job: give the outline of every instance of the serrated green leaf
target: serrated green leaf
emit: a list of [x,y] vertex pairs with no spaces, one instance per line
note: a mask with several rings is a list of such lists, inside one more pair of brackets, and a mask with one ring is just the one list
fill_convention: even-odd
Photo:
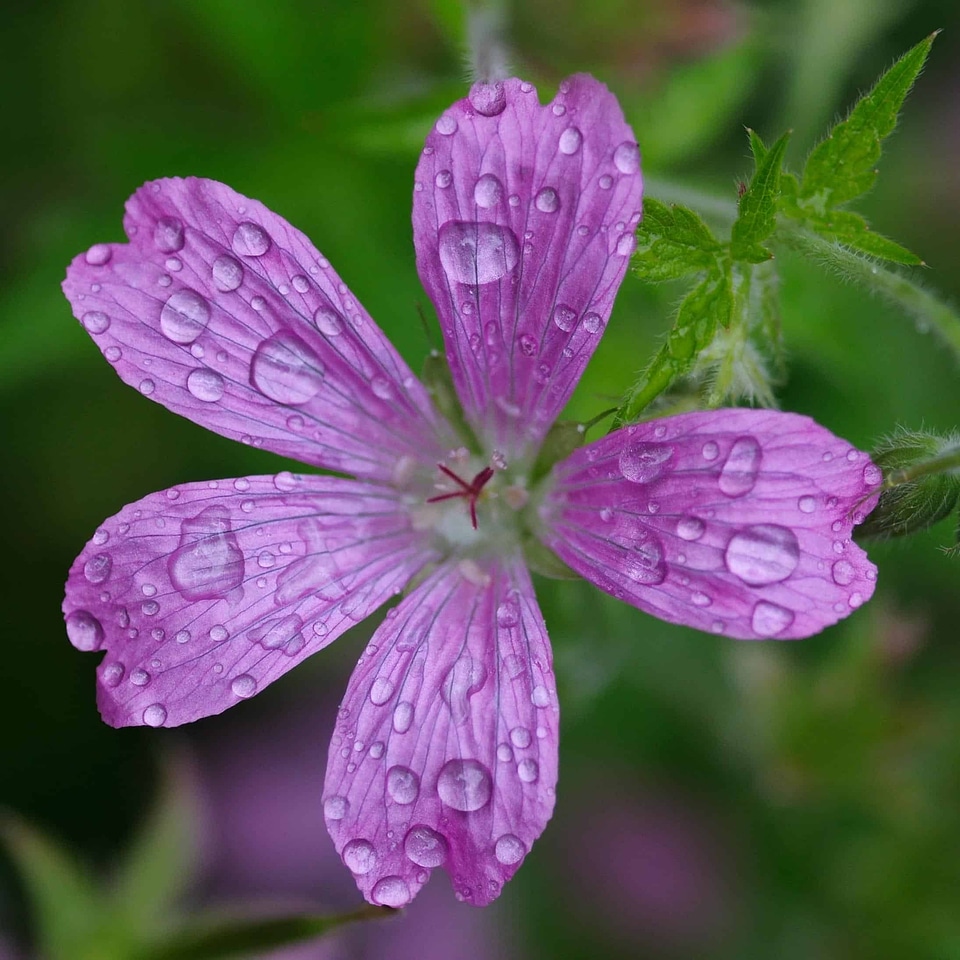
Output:
[[718,329],[729,326],[733,309],[733,295],[729,270],[718,266],[685,297],[681,304],[674,324],[665,341],[643,373],[618,411],[614,423],[614,427],[637,418],[642,411],[677,379],[691,370],[699,353],[709,345]]
[[907,265],[921,265],[923,261],[909,250],[892,240],[871,230],[865,218],[852,211],[844,210],[834,210],[825,218],[814,217],[808,218],[808,225],[823,237],[841,242],[863,253],[889,261]]
[[714,266],[721,246],[708,227],[696,212],[679,205],[667,205],[648,196],[643,203],[643,217],[637,229],[637,249],[631,262],[637,277],[650,282],[658,282],[675,279],[694,272],[701,272]]
[[752,154],[755,162],[755,168],[759,166],[768,151],[768,149],[758,134],[752,129],[748,127],[747,131]]
[[367,906],[351,913],[321,916],[300,915],[269,918],[251,919],[241,916],[215,920],[208,919],[182,929],[163,942],[141,952],[134,960],[225,960],[229,958],[250,956],[285,946],[310,941],[346,924],[366,920],[379,919],[393,915],[396,911],[383,907]]
[[739,201],[737,219],[733,226],[731,236],[731,255],[733,259],[754,263],[759,263],[770,259],[772,255],[761,246],[772,233],[776,224],[783,156],[790,136],[789,132],[781,136],[768,151],[756,135],[751,135],[751,144],[756,158],[756,168],[750,183]]
[[845,120],[835,125],[825,139],[812,152],[806,162],[801,183],[800,200],[803,207],[822,217],[828,211],[868,192],[873,185],[877,174],[876,165],[881,155],[881,143],[894,129],[902,105],[926,60],[935,37],[934,32],[901,57],[880,78],[871,90],[857,102]]

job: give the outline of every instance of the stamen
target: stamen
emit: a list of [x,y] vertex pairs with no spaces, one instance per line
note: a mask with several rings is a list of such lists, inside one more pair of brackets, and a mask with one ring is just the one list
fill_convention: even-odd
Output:
[[474,529],[478,528],[476,505],[480,495],[485,485],[493,477],[495,470],[488,465],[475,475],[472,481],[468,483],[443,464],[437,463],[438,469],[461,488],[460,490],[437,495],[426,499],[428,503],[438,502],[462,497],[468,500],[471,522]]

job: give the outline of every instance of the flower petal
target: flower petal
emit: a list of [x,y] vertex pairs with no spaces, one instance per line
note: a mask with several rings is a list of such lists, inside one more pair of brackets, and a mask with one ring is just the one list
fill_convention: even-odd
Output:
[[130,244],[98,244],[72,261],[63,287],[76,315],[124,381],[174,411],[220,434],[325,468],[381,480],[390,478],[395,462],[405,455],[424,456],[432,463],[451,441],[438,438],[439,422],[425,390],[376,325],[305,236],[263,206],[212,180],[173,178],[146,183],[128,200],[124,224]]
[[112,725],[173,726],[219,712],[248,697],[327,644],[401,590],[412,575],[435,555],[411,525],[397,493],[389,488],[335,478],[283,474],[190,484],[149,495],[105,522],[71,567],[63,606],[69,639],[78,649],[108,651],[98,670],[98,703],[104,719]]
[[623,429],[578,450],[555,467],[554,484],[541,506],[545,542],[565,563],[604,590],[662,619],[743,639],[807,637],[846,616],[873,595],[877,569],[850,539],[852,528],[874,508],[882,475],[868,457],[805,416],[766,410],[728,409],[654,420]]
[[455,382],[470,422],[490,446],[516,456],[539,442],[568,399],[599,340],[633,249],[642,198],[637,145],[614,96],[597,80],[580,74],[563,82],[553,103],[541,107],[532,85],[515,80],[473,86],[470,97],[453,105],[437,122],[427,141],[416,174],[413,218],[418,267],[422,281],[438,311]]
[[558,718],[548,638],[526,569],[517,561],[466,562],[441,568],[398,606],[374,635],[351,678],[331,744],[324,793],[324,816],[338,851],[369,901],[399,907],[414,897],[434,867],[443,866],[453,880],[458,897],[479,906],[491,902],[518,867],[552,814],[557,773]]

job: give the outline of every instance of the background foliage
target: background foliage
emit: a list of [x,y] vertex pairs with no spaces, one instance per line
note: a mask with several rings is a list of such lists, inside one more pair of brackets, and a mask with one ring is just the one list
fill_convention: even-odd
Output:
[[[145,179],[174,174],[211,176],[265,202],[311,236],[415,368],[426,353],[409,220],[415,158],[432,118],[465,91],[463,10],[451,0],[325,2],[50,0],[6,13],[0,59],[6,148],[0,154],[0,439],[5,550],[0,551],[4,695],[0,700],[1,801],[11,812],[0,876],[0,956],[81,957],[55,947],[73,915],[102,960],[122,957],[173,913],[254,901],[299,911],[354,910],[359,898],[325,835],[319,802],[329,728],[367,624],[249,702],[184,730],[111,730],[100,723],[93,701],[93,660],[69,648],[58,613],[67,566],[101,519],[150,491],[189,480],[278,471],[280,460],[211,435],[122,386],[74,320],[58,289],[68,259],[97,240],[120,240],[122,201]],[[356,925],[291,957],[457,957],[960,958],[960,590],[960,567],[936,548],[954,536],[943,524],[913,538],[869,547],[881,571],[875,601],[823,635],[793,645],[734,643],[665,625],[575,582],[537,584],[555,650],[563,718],[559,801],[554,821],[498,904],[482,914],[453,901],[441,875],[401,919]],[[513,65],[548,98],[565,73],[589,69],[615,90],[640,140],[650,195],[686,202],[713,224],[754,169],[742,126],[753,127],[769,146],[789,126],[786,164],[796,172],[818,136],[899,55],[939,26],[946,28],[883,156],[878,184],[859,207],[874,227],[926,261],[926,279],[951,299],[959,297],[960,21],[953,0],[796,0],[736,6],[717,0],[527,0],[512,11]],[[864,449],[899,425],[950,432],[960,421],[957,360],[911,318],[778,248],[787,375],[777,394],[782,408],[807,413]],[[685,287],[626,279],[607,334],[569,411],[585,419],[616,403],[662,342]],[[55,890],[52,910],[31,899],[9,851],[33,864],[33,889]],[[171,799],[144,834],[135,832],[164,789]]]

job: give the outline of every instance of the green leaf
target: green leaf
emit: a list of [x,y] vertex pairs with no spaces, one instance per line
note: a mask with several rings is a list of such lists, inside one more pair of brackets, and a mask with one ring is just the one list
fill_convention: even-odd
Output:
[[790,136],[789,132],[780,137],[768,151],[758,136],[750,130],[750,140],[755,158],[755,172],[748,187],[740,199],[738,207],[738,218],[733,225],[731,236],[731,255],[733,259],[753,263],[760,263],[770,259],[773,255],[761,245],[772,234],[776,224],[783,156]]
[[90,948],[103,924],[104,902],[94,878],[60,845],[20,820],[5,816],[0,823],[0,832],[26,886],[34,918],[34,927],[41,953],[48,960],[80,960],[92,956]]
[[220,960],[257,954],[285,946],[312,940],[348,923],[388,917],[397,912],[387,907],[366,906],[351,913],[321,916],[301,915],[256,919],[234,917],[211,921],[206,920],[180,930],[165,941],[142,952],[135,960]]
[[530,483],[534,484],[551,470],[553,465],[570,454],[583,443],[585,430],[583,425],[578,422],[561,420],[554,423],[544,439],[530,475]]
[[636,419],[645,408],[677,379],[692,370],[699,353],[711,343],[718,329],[728,327],[733,313],[733,294],[729,270],[717,267],[689,293],[681,303],[674,325],[663,344],[623,402],[615,418],[614,427]]
[[881,143],[894,129],[902,105],[925,62],[937,33],[933,33],[907,52],[883,74],[872,89],[857,102],[845,120],[835,125],[827,136],[808,157],[803,174],[799,200],[806,209],[822,216],[828,211],[868,192],[873,185],[877,174],[876,165],[881,155]]
[[807,219],[808,225],[818,233],[826,238],[838,241],[861,252],[881,259],[906,265],[922,265],[923,261],[909,250],[892,240],[871,230],[865,218],[855,212],[846,210],[833,210],[826,218],[812,217]]
[[638,246],[632,261],[633,268],[638,278],[651,282],[658,282],[675,279],[693,272],[700,272],[713,267],[722,248],[708,227],[696,212],[679,205],[668,205],[647,196],[643,203],[643,216],[637,231]]

